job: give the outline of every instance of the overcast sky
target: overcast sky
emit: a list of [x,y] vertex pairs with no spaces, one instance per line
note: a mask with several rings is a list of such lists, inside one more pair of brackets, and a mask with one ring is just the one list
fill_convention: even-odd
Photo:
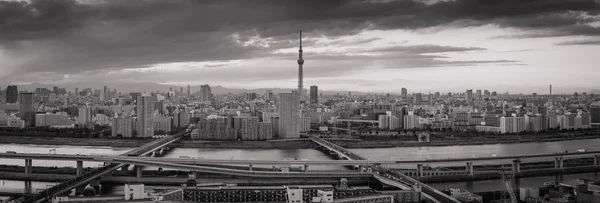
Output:
[[579,88],[583,91],[600,88],[600,0],[400,0],[396,1],[372,0],[353,1],[345,0],[205,0],[192,1],[174,0],[113,0],[109,1],[79,0],[0,1],[0,85],[21,84],[36,82],[56,84],[96,82],[111,84],[125,82],[153,82],[162,84],[185,85],[211,84],[234,88],[292,88],[297,86],[298,31],[304,30],[303,42],[305,87],[316,84],[320,89],[386,92],[399,92],[400,87],[406,87],[410,90],[426,92],[478,89],[518,92],[521,86],[546,88],[549,84]]

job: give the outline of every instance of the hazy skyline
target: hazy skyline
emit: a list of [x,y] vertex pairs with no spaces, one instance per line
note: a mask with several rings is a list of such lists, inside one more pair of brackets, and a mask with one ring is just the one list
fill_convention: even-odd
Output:
[[297,86],[298,30],[303,29],[304,71],[304,87],[315,85],[324,90],[347,90],[367,92],[399,92],[402,86],[412,91],[431,92],[460,91],[466,89],[488,89],[500,92],[530,92],[521,86],[546,90],[549,84],[587,91],[600,88],[596,82],[599,77],[600,51],[600,0],[553,0],[523,1],[512,0],[396,1],[368,0],[359,1],[323,0],[298,1],[276,0],[241,1],[235,0],[193,1],[146,1],[138,0],[116,1],[57,1],[44,0],[22,2],[0,0],[0,85],[32,83],[36,82],[60,85],[93,83],[155,83],[184,86],[188,85],[211,84],[234,88],[293,88]]

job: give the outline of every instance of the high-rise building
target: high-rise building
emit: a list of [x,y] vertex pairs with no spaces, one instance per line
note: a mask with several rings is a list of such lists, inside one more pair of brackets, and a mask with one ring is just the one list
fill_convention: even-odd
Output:
[[272,128],[272,123],[270,122],[259,122],[258,129],[258,134],[259,140],[269,140],[273,138]]
[[139,92],[134,92],[130,93],[131,98],[132,96],[133,103],[134,103],[138,104],[137,103],[138,98],[142,96],[143,95]]
[[19,95],[17,86],[13,85],[9,85],[6,90],[6,102],[9,103],[16,103],[18,100],[18,95]]
[[399,121],[398,128],[403,128],[404,124],[404,115],[407,115],[406,108],[402,107],[397,107],[396,110],[393,110],[390,115],[397,117]]
[[313,103],[318,103],[318,86],[313,85],[313,86],[310,87],[310,102]]
[[399,128],[400,126],[400,119],[398,117],[394,116],[389,116],[389,129],[391,130],[395,130]]
[[419,120],[419,116],[415,115],[405,115],[403,121],[404,119],[404,129],[411,129],[420,128]]
[[501,117],[500,120],[500,132],[503,133],[519,133],[527,130],[527,125],[525,117]]
[[264,95],[263,98],[265,101],[269,101],[273,99],[273,94],[271,90],[266,90]]
[[134,130],[135,128],[134,123],[135,123],[133,118],[131,117],[115,117],[117,118],[113,118],[112,122],[111,131],[111,136],[114,137],[119,137],[117,136],[126,137],[133,137],[134,135]]
[[600,102],[593,102],[591,105],[590,109],[591,117],[591,124],[596,125],[600,125]]
[[476,90],[476,93],[478,98],[476,99],[481,99],[482,97],[482,90],[478,89],[480,90]]
[[303,58],[302,41],[302,30],[300,30],[300,37],[299,54],[299,58],[297,61],[299,67],[298,70],[298,92],[300,101],[304,101],[305,93],[304,95],[303,80],[303,66],[304,62]]
[[256,93],[247,93],[246,96],[246,100],[249,101],[255,100],[257,97]]
[[103,102],[104,101],[108,99],[108,91],[109,91],[106,85],[105,87],[104,85],[103,89],[102,94],[101,92],[100,98]]
[[200,100],[202,102],[206,102],[211,101],[212,95],[211,91],[211,87],[207,84],[203,85],[201,87],[200,93],[201,91]]
[[159,115],[153,117],[153,124],[154,132],[156,133],[160,132],[168,134],[171,132],[172,128],[172,117],[168,116]]
[[473,98],[473,94],[472,96],[473,92],[472,89],[467,89],[465,93],[465,101],[466,99],[469,103]]
[[389,117],[391,116],[385,115],[379,115],[379,119],[378,117],[379,123],[379,128],[382,129],[388,129],[389,127]]
[[408,94],[407,90],[406,88],[402,88],[401,91],[401,97],[403,100],[407,100]]
[[542,122],[542,118],[537,116],[525,116],[526,123],[527,127],[527,131],[534,132],[538,132],[542,130],[543,128]]
[[151,137],[154,135],[153,118],[153,110],[154,108],[153,97],[149,96],[139,96],[137,100],[137,137]]
[[259,121],[258,117],[243,117],[241,120],[241,129],[240,127],[241,136],[242,140],[258,140],[258,135]]
[[299,128],[300,122],[300,101],[298,92],[294,90],[290,93],[280,93],[280,98],[278,103],[279,119],[279,128],[278,132],[280,138],[289,139],[295,138],[299,138],[299,134],[300,130]]
[[190,97],[191,95],[191,88],[189,84],[187,87],[187,97]]
[[90,107],[86,106],[81,106],[83,107],[80,107],[79,106],[77,123],[81,125],[85,124],[89,122],[92,122],[92,110]]
[[45,127],[43,126],[52,127],[64,127],[66,126],[73,127],[73,121],[70,120],[66,112],[61,112],[53,114],[49,113],[41,114],[36,114],[35,117],[35,126],[38,127]]
[[415,94],[414,105],[421,105],[422,103],[422,93],[417,93]]
[[156,101],[158,102],[154,102],[154,109],[156,112],[157,110],[159,114],[164,115],[165,113],[165,109],[164,102],[162,101]]
[[34,93],[28,93],[20,93],[19,96],[19,117],[20,117],[26,122],[26,126],[34,126],[35,124],[35,120],[36,104],[34,98]]
[[77,89],[76,87],[74,91],[74,96],[79,97],[80,96],[79,91],[78,87]]
[[59,94],[59,87],[58,86],[54,86],[53,89],[53,93],[57,95]]

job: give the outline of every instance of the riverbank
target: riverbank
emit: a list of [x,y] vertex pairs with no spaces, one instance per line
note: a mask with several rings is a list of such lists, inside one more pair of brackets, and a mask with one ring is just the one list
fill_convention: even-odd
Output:
[[[332,142],[346,148],[381,148],[404,147],[446,146],[469,145],[507,144],[516,143],[543,142],[551,142],[571,140],[600,139],[600,134],[598,135],[590,135],[571,137],[560,137],[545,135],[505,136],[458,137],[454,138],[431,138],[431,142],[419,142],[415,140],[404,139],[367,140],[332,140]],[[128,148],[133,148],[138,147],[152,140],[118,139],[102,139],[46,137],[0,136],[0,143],[7,144],[25,144],[48,145],[94,146],[104,146]],[[306,149],[319,147],[318,145],[308,140],[274,141],[212,141],[184,140],[173,144],[174,147],[183,148],[204,148],[227,149]]]
[[133,148],[141,146],[146,143],[152,140],[144,140],[122,139],[112,139],[90,138],[72,138],[50,137],[32,137],[10,136],[0,136],[0,144],[24,144],[47,145],[58,145],[81,146],[107,146],[114,147]]

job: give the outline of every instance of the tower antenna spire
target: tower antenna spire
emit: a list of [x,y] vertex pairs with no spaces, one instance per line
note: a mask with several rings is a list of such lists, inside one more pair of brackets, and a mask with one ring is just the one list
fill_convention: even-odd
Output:
[[302,30],[300,30],[300,46],[302,46]]

